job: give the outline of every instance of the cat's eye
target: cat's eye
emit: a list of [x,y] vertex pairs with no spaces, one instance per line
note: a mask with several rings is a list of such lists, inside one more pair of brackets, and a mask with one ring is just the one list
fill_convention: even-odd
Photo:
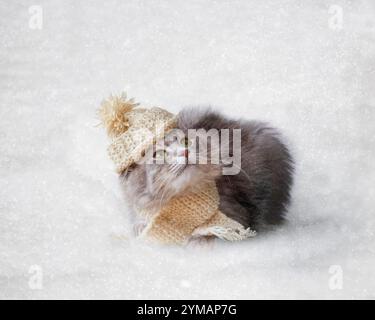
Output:
[[192,143],[191,144],[191,140],[190,140],[186,137],[185,137],[181,139],[180,142],[181,145],[186,147],[190,147]]

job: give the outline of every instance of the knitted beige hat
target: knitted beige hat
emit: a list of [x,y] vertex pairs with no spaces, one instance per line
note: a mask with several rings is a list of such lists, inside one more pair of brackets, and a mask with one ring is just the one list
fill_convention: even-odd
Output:
[[108,148],[109,155],[116,165],[117,172],[121,173],[133,163],[139,161],[144,154],[144,152],[158,140],[163,138],[165,134],[176,127],[176,117],[171,113],[159,107],[154,107],[150,109],[138,108],[138,104],[134,102],[134,99],[127,99],[125,92],[121,96],[116,97],[111,95],[108,99],[103,101],[99,111],[99,115],[105,128],[107,129],[108,136],[112,138],[112,142]]

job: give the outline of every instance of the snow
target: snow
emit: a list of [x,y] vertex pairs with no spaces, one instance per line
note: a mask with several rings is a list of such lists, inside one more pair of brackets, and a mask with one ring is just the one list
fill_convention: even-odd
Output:
[[[37,3],[25,0],[0,3],[0,252],[0,299],[111,298],[178,299],[199,298],[241,299],[262,298],[366,298],[375,299],[375,173],[373,161],[375,157],[375,1],[268,1],[164,1],[113,1],[41,0]],[[161,105],[176,113],[184,106],[209,104],[232,116],[269,121],[283,131],[296,158],[296,176],[288,223],[274,231],[240,243],[217,243],[212,247],[175,248],[146,245],[129,238],[130,230],[126,207],[113,166],[105,152],[108,143],[104,131],[97,125],[96,110],[104,96],[125,90],[146,106]],[[41,30],[29,28],[31,5],[40,5],[43,11],[43,25]],[[343,12],[342,28],[331,27],[332,17],[337,7]],[[36,275],[40,281],[40,287],[33,285]]]

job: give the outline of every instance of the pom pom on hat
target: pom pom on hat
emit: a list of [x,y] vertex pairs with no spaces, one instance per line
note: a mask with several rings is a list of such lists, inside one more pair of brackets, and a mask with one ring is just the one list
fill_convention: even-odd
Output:
[[140,104],[134,102],[134,99],[127,99],[126,93],[124,93],[119,96],[115,96],[111,95],[108,99],[103,101],[100,108],[98,112],[99,116],[104,127],[106,128],[108,136],[113,138],[119,136],[126,131],[129,127],[129,122],[127,118],[127,114]]

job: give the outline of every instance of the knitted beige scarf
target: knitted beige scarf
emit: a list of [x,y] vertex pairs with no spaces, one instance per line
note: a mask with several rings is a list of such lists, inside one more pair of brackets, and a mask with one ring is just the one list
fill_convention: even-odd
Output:
[[[177,196],[171,199],[158,214],[153,217],[141,235],[141,237],[153,239],[161,243],[170,244],[185,244],[191,237],[198,236],[215,236],[224,240],[233,241],[242,240],[256,235],[256,232],[249,228],[245,229],[241,224],[223,214],[219,209],[219,197],[215,183],[213,182],[201,186],[193,191],[185,193],[181,196]],[[139,213],[147,215],[147,212],[143,210]]]

